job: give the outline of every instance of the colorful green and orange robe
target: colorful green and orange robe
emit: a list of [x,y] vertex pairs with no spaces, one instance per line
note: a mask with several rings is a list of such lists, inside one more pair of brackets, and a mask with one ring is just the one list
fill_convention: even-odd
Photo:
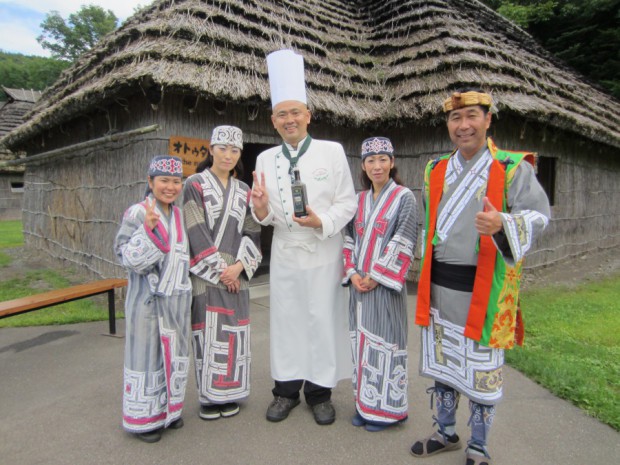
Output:
[[[518,297],[523,257],[549,222],[550,208],[546,194],[536,178],[532,164],[533,154],[501,151],[490,140],[469,162],[458,151],[428,163],[425,174],[424,200],[426,216],[422,245],[423,254],[416,312],[416,324],[422,326],[421,374],[448,385],[475,401],[484,404],[494,404],[502,398],[504,349],[511,348],[520,338],[520,316],[518,312]],[[502,216],[503,230],[493,236],[479,236],[474,223],[476,213],[483,211],[483,199],[486,195]],[[468,267],[475,277],[468,289],[453,284],[448,275],[437,276],[440,265]]]

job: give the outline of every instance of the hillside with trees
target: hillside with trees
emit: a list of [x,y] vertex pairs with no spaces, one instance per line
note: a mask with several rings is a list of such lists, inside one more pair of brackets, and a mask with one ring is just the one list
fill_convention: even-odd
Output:
[[[41,46],[52,54],[52,58],[25,55],[17,53],[8,53],[0,51],[0,85],[10,88],[18,88],[38,90],[43,90],[57,80],[62,71],[68,67],[82,54],[93,47],[103,36],[116,29],[118,25],[118,19],[111,10],[106,10],[99,6],[91,5],[82,5],[78,11],[69,15],[67,19],[63,18],[56,10],[47,14],[41,25],[42,34],[37,39]],[[6,95],[0,91],[0,101],[6,100]]]
[[594,82],[604,87],[617,98],[620,98],[620,0],[481,0],[486,4],[523,28],[539,41],[544,48]]
[[[50,58],[12,53],[8,53],[0,51],[0,84],[6,87],[11,88],[42,90],[51,85],[57,79],[61,72],[69,66],[70,62]],[[6,100],[6,95],[0,90],[0,101]]]

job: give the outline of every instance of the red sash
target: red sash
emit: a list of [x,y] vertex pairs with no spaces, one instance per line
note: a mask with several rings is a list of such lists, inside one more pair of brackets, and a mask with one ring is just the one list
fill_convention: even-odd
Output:
[[431,170],[429,185],[429,203],[427,207],[429,210],[428,218],[429,223],[426,233],[426,240],[423,264],[418,285],[418,295],[417,299],[415,323],[422,326],[428,326],[430,322],[430,307],[431,267],[433,248],[433,240],[435,233],[437,217],[437,209],[442,196],[445,176],[449,158],[440,160]]
[[[435,233],[438,206],[441,200],[448,158],[439,161],[431,171],[429,191],[429,222],[426,234],[426,239],[424,259],[419,281],[415,323],[422,326],[428,326],[430,322],[430,282],[433,247],[433,240]],[[481,338],[487,311],[493,281],[497,251],[491,236],[484,235],[480,237],[479,253],[472,297],[464,334],[465,336],[477,341]],[[494,158],[490,168],[486,195],[498,211],[503,211],[504,191],[506,171],[504,166]]]

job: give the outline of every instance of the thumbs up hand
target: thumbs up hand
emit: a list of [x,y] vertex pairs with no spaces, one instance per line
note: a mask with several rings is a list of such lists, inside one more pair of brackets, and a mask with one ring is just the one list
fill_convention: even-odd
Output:
[[492,235],[498,232],[502,229],[502,221],[501,216],[498,211],[488,198],[489,197],[483,197],[483,211],[476,214],[475,223],[475,227],[480,235]]

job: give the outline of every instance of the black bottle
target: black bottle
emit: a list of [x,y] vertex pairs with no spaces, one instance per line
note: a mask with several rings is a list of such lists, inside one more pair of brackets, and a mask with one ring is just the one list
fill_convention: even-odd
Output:
[[299,169],[295,168],[293,171],[294,177],[294,181],[292,184],[292,192],[294,211],[295,216],[299,217],[303,217],[308,216],[306,211],[307,199],[306,185],[301,181]]

